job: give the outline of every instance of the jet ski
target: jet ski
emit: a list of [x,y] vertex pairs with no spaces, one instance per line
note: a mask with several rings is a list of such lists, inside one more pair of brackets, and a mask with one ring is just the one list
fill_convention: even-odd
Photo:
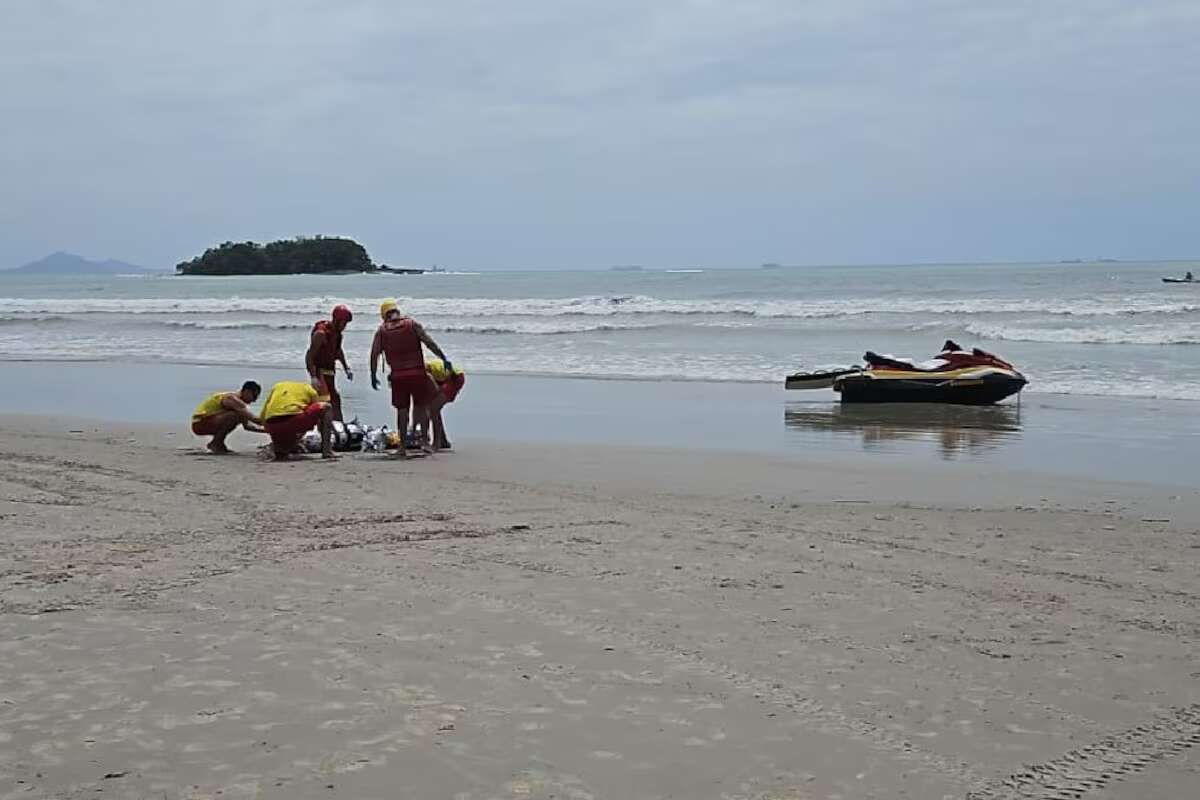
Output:
[[968,351],[948,339],[939,354],[929,361],[921,362],[879,355],[869,351],[864,356],[865,365],[794,374],[786,378],[785,388],[800,390],[830,388],[839,393],[843,403],[942,403],[966,405],[991,405],[1020,392],[1027,385],[1027,379],[1011,364],[990,353],[976,348]]

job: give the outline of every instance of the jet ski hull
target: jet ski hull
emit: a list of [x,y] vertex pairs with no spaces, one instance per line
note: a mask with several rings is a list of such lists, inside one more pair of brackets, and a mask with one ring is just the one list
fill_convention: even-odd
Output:
[[841,378],[832,387],[839,392],[843,403],[934,403],[968,405],[992,405],[1018,393],[1025,387],[1027,380],[1019,372],[999,369],[957,371],[953,373],[930,373],[868,370]]

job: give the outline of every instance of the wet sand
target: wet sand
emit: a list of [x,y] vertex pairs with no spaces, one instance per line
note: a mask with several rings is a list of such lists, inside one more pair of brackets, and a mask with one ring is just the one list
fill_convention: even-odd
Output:
[[406,464],[362,456],[274,465],[258,461],[244,433],[239,457],[207,457],[180,428],[8,416],[0,426],[0,797],[559,798],[1126,798],[1191,796],[1200,768],[1200,664],[1197,660],[1200,497],[1195,490],[1005,473],[979,463],[957,472],[898,468],[891,462],[845,465],[774,455],[462,440],[459,452]]

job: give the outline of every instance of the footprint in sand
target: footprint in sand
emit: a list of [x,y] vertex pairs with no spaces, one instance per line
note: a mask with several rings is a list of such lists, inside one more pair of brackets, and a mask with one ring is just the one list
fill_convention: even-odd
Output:
[[788,788],[772,789],[755,796],[753,800],[813,800],[814,795],[804,792],[798,788],[790,787]]
[[565,800],[594,800],[595,795],[584,787],[581,780],[573,776],[562,775],[552,777],[537,770],[528,770],[516,775],[506,786],[511,798],[515,800],[548,800],[553,797]]

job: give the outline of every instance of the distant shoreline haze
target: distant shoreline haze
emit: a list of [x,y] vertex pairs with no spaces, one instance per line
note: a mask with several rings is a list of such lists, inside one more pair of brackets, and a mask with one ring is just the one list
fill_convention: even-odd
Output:
[[148,268],[138,265],[113,259],[94,261],[72,253],[57,251],[45,257],[11,269],[6,272],[26,274],[104,274],[111,275],[127,273],[143,273],[166,272],[165,270]]

